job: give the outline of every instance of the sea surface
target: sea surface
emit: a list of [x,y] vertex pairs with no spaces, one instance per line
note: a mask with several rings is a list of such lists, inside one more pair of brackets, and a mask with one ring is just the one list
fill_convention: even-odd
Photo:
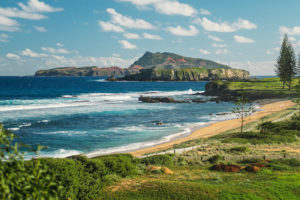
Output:
[[[199,98],[206,99],[210,97],[191,95],[204,90],[205,82],[106,82],[102,77],[0,77],[0,123],[13,132],[18,136],[17,141],[34,146],[41,145],[48,147],[40,152],[40,156],[51,157],[64,157],[84,153],[91,155],[130,151],[169,141],[176,138],[190,134],[193,128],[207,125],[209,123],[226,119],[234,118],[234,115],[218,115],[218,113],[231,112],[234,103],[222,102],[218,104],[214,102],[202,103],[173,103],[169,104],[163,103],[143,103],[138,101],[139,96],[148,96],[171,97],[177,100]],[[25,152],[25,157],[30,158],[34,153]],[[163,125],[159,126],[155,123],[162,121]]]

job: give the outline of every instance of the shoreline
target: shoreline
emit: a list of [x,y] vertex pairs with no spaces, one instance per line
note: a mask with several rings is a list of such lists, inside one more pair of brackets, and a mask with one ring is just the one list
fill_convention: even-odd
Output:
[[[190,140],[202,138],[208,138],[222,133],[229,130],[237,128],[240,126],[240,119],[231,119],[229,120],[225,120],[216,122],[212,122],[199,127],[191,127],[191,133],[185,137],[176,138],[170,141],[152,146],[140,149],[126,153],[129,153],[136,157],[144,156],[143,155],[165,150],[171,148],[176,144],[179,144]],[[291,107],[295,105],[291,100],[281,99],[265,99],[255,102],[260,106],[259,110],[252,115],[245,118],[245,124],[255,121],[267,115],[280,111],[284,110]]]

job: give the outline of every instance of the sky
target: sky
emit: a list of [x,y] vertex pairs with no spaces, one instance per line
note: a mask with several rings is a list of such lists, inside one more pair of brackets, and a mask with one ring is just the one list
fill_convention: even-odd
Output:
[[186,56],[206,59],[216,61],[235,68],[246,69],[253,75],[274,75],[274,65],[278,56],[283,35],[287,33],[297,55],[300,51],[300,0],[294,0],[164,0],[42,0],[0,0],[0,76],[14,76],[31,75],[39,69],[48,69],[56,67],[77,66],[91,66],[108,67],[112,66],[127,67],[147,51],[154,52],[171,52]]

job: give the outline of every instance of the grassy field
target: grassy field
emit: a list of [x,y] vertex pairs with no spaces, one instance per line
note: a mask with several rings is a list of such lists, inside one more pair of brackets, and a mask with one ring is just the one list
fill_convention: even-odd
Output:
[[265,169],[256,173],[243,172],[237,173],[229,173],[209,171],[203,167],[195,166],[190,168],[186,167],[174,169],[175,175],[157,174],[150,174],[137,177],[124,179],[117,184],[106,188],[104,197],[101,199],[137,199],[141,200],[160,199],[180,200],[189,199],[207,199],[211,200],[228,199],[268,199],[273,200],[280,199],[295,200],[300,198],[300,175],[299,166],[290,166],[281,164],[281,166],[285,166],[285,169],[278,170],[270,169]]
[[[284,90],[282,87],[282,83],[279,78],[265,78],[263,79],[251,79],[247,81],[217,81],[211,82],[211,84],[215,84],[219,86],[216,88],[221,88],[223,89],[219,92],[225,93],[222,95],[230,94],[234,96],[240,96],[242,87],[246,97],[252,100],[260,99],[273,98],[285,98],[296,97],[297,95],[294,90],[295,87],[300,79],[300,78],[296,78],[292,80],[291,86],[291,90],[288,89],[287,85]],[[226,91],[224,91],[225,88]]]

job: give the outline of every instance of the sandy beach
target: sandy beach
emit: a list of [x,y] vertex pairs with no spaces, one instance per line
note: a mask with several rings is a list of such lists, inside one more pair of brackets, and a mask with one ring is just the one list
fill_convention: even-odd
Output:
[[[231,119],[233,120],[228,120],[214,123],[210,125],[196,130],[186,137],[178,139],[151,147],[138,150],[130,153],[134,156],[141,156],[145,154],[151,153],[164,150],[173,147],[173,145],[178,144],[191,140],[201,138],[208,138],[217,135],[226,131],[240,127],[240,119]],[[282,100],[278,101],[270,100],[263,100],[257,103],[261,104],[260,110],[251,116],[245,118],[245,124],[249,123],[270,114],[280,111],[284,110],[295,105],[291,100]]]

